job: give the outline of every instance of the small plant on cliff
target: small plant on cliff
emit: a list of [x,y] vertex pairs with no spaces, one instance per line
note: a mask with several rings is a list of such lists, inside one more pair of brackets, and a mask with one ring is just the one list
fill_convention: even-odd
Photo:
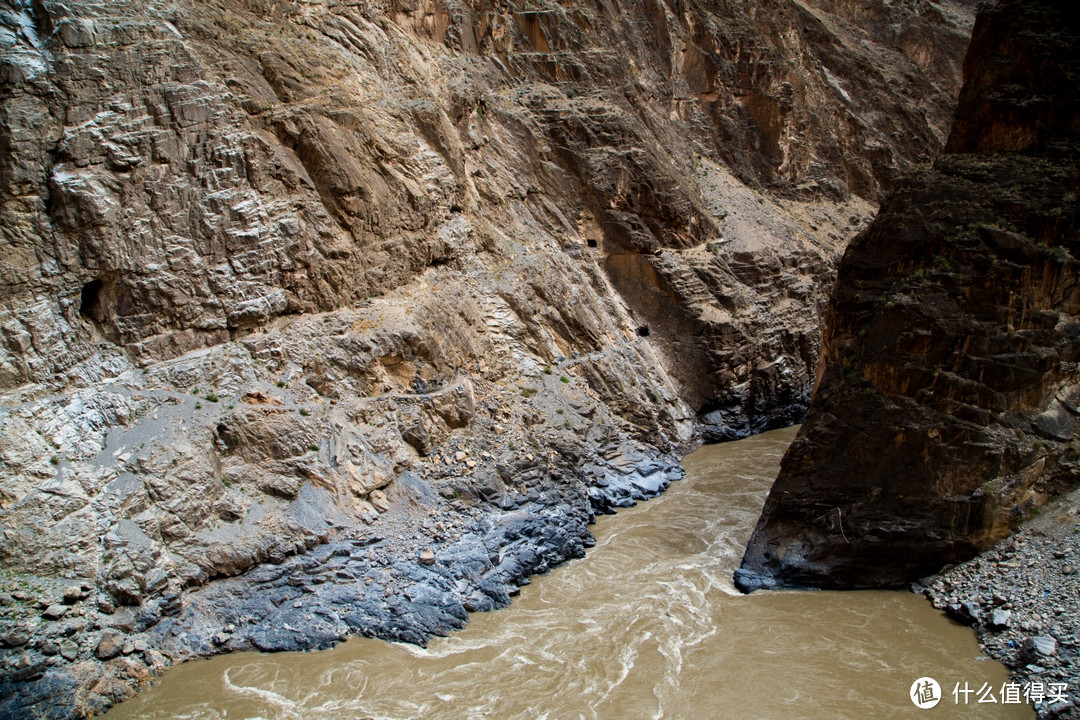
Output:
[[209,402],[215,403],[219,401],[219,397],[213,392],[209,392],[205,395],[205,399]]
[[565,383],[569,383],[570,381],[568,377],[566,376],[560,376],[560,382]]
[[550,365],[544,367],[544,374],[548,375],[552,375],[553,371]]
[[306,417],[310,415],[310,412],[305,408],[299,408],[298,412],[301,416]]
[[1069,255],[1066,249],[1060,246],[1051,247],[1049,254],[1054,260],[1060,263],[1064,263],[1069,259]]

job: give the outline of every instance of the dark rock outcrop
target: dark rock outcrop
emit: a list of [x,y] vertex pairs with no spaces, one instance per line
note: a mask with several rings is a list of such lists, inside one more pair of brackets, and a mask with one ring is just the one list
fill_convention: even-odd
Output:
[[828,312],[820,377],[807,420],[785,458],[736,577],[743,589],[774,585],[845,587],[896,586],[986,549],[1015,528],[1027,508],[1077,482],[1080,445],[1080,240],[1080,161],[1077,89],[1078,23],[1063,2],[1007,2],[980,14],[966,63],[966,81],[947,153],[932,166],[911,172],[886,201],[877,219],[846,250]]
[[[418,642],[463,622],[466,611],[502,604],[518,579],[579,553],[588,541],[587,518],[660,491],[673,457],[701,440],[737,437],[799,418],[808,404],[826,298],[844,242],[865,223],[900,168],[928,159],[943,146],[960,82],[959,62],[973,16],[970,0],[853,3],[822,0],[584,2],[398,1],[0,0],[0,599],[0,716],[95,712],[127,695],[170,662],[237,648],[321,647],[353,632]],[[318,568],[303,592],[273,573]],[[342,589],[364,571],[364,599]]]

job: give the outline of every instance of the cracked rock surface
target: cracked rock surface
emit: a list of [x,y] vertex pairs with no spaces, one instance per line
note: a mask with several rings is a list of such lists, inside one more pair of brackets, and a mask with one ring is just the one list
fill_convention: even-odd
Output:
[[701,440],[729,439],[796,421],[805,413],[819,354],[819,327],[840,252],[907,164],[929,160],[945,143],[972,14],[971,2],[621,2],[209,2],[2,0],[0,4],[0,631],[0,715],[67,717],[103,710],[176,661],[231,650],[325,647],[352,632],[419,643],[464,624],[468,612],[502,606],[527,576],[584,552],[591,516],[652,496],[680,475],[676,458]]
[[965,84],[946,151],[932,166],[917,168],[898,184],[871,225],[846,250],[827,314],[821,374],[808,417],[787,454],[746,552],[739,578],[743,586],[806,585],[838,588],[900,586],[990,548],[1013,531],[1031,508],[1078,486],[1080,319],[1078,220],[1080,216],[1080,107],[1075,58],[1080,39],[1076,18],[1056,3],[1004,2],[980,12],[965,65]]

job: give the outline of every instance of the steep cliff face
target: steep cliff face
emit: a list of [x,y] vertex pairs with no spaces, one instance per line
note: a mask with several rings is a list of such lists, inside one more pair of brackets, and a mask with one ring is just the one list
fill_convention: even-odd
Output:
[[1029,507],[1077,483],[1080,400],[1080,247],[1077,243],[1080,179],[1076,18],[1057,4],[1006,2],[979,15],[965,66],[966,80],[946,156],[902,179],[870,227],[853,241],[843,259],[827,316],[821,374],[808,418],[787,455],[747,550],[738,579],[747,589],[770,584],[863,587],[898,585],[969,557],[1011,532]]
[[586,2],[62,2],[5,0],[0,9],[0,536],[4,712],[67,713],[107,705],[168,662],[224,650],[315,647],[355,632],[417,641],[461,624],[468,610],[498,606],[523,577],[583,551],[590,514],[654,494],[676,475],[672,454],[704,438],[730,438],[796,419],[806,410],[824,302],[842,245],[868,218],[900,167],[930,158],[944,144],[970,19],[969,2]]
[[[498,247],[478,236],[524,212],[568,244],[602,243],[594,255],[642,321],[656,321],[654,341],[677,355],[696,358],[677,379],[694,410],[738,399],[768,407],[774,394],[798,394],[816,354],[813,318],[775,318],[793,337],[745,321],[749,305],[775,306],[753,268],[791,258],[807,278],[826,274],[851,217],[860,222],[865,206],[840,215],[832,239],[824,217],[772,230],[787,246],[707,255],[691,252],[723,236],[730,211],[717,199],[709,168],[720,159],[745,183],[817,197],[875,199],[897,166],[931,157],[944,139],[964,34],[933,6],[878,7],[861,30],[813,5],[778,1],[753,9],[675,4],[540,6],[445,4],[222,3],[192,7],[135,3],[55,5],[43,3],[10,6],[4,66],[10,82],[2,131],[5,147],[5,340],[0,372],[2,386],[87,384],[115,374],[113,356],[143,364],[222,343],[282,315],[331,310],[407,284],[428,269]],[[779,357],[795,359],[792,381],[755,371],[760,360]],[[479,228],[471,242],[446,241],[439,230],[458,217]],[[794,278],[790,292],[800,301],[811,291]]]

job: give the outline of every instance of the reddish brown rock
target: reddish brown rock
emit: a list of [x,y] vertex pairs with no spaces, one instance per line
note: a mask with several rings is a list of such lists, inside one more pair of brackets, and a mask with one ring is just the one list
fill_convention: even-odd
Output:
[[[0,567],[48,579],[97,578],[93,592],[59,621],[89,657],[104,623],[150,644],[121,659],[79,661],[77,682],[0,688],[0,715],[65,715],[75,707],[104,709],[141,680],[124,669],[137,655],[151,667],[244,643],[240,626],[227,642],[213,642],[233,604],[191,610],[233,577],[243,598],[262,603],[250,577],[339,537],[387,534],[386,558],[416,558],[406,539],[423,534],[426,546],[475,513],[500,512],[530,497],[573,497],[575,518],[593,512],[596,448],[676,453],[699,440],[735,437],[802,417],[817,361],[821,320],[841,249],[905,165],[927,160],[943,145],[960,81],[959,62],[972,19],[971,0],[848,3],[833,0],[541,2],[471,0],[260,2],[0,0],[0,500]],[[313,633],[267,640],[265,647],[340,640],[343,625],[331,623]],[[447,517],[413,517],[426,485]],[[181,629],[167,641],[152,634],[164,624]],[[467,463],[445,462],[468,446]]]
[[1076,238],[1080,212],[1080,146],[1076,126],[1078,27],[1075,16],[1061,10],[1060,3],[1007,2],[981,15],[967,63],[969,74],[948,154],[928,168],[911,173],[885,203],[876,221],[847,248],[828,313],[821,374],[808,418],[785,457],[736,578],[745,589],[778,584],[832,587],[896,586],[982,551],[1014,529],[1028,507],[1076,483],[1078,475],[1080,375],[1080,244]]

